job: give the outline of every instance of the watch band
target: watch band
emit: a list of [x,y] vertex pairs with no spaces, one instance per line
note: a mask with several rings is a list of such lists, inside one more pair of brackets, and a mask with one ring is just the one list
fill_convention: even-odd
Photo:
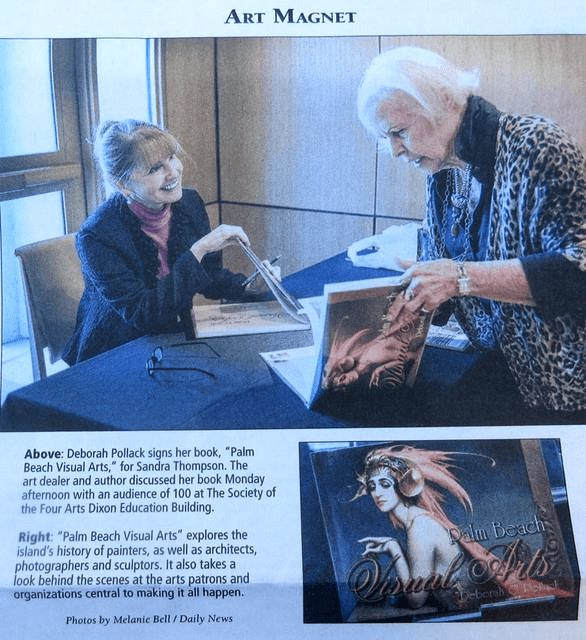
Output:
[[467,273],[466,267],[464,262],[457,262],[458,276],[458,296],[466,296],[470,295],[471,287],[471,282],[469,277]]

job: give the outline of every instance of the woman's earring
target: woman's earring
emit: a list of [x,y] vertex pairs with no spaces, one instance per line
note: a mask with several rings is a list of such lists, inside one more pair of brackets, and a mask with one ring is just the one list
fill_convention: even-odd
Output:
[[123,195],[127,202],[132,202],[132,193],[130,190],[123,186],[124,185],[120,182],[113,182],[113,185],[116,190],[122,195]]

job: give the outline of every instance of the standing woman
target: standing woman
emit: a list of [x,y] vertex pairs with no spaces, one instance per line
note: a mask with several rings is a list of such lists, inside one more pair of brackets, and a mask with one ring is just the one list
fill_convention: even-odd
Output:
[[405,272],[411,309],[432,311],[448,302],[472,343],[481,350],[500,352],[513,376],[525,406],[536,410],[533,416],[563,422],[583,422],[586,418],[586,185],[583,155],[574,141],[553,122],[541,117],[506,114],[474,93],[478,83],[476,76],[462,71],[434,52],[413,47],[398,47],[376,57],[365,74],[358,93],[358,115],[367,129],[388,146],[393,155],[428,173],[426,214],[420,260]]
[[97,132],[94,149],[104,180],[115,191],[83,224],[77,235],[77,248],[81,261],[85,287],[79,307],[76,328],[62,358],[71,365],[145,334],[180,331],[182,314],[188,314],[194,294],[199,293],[211,298],[241,299],[246,295],[242,285],[245,277],[222,268],[220,251],[227,246],[241,241],[248,245],[248,239],[242,228],[222,225],[211,231],[204,203],[196,191],[182,188],[182,165],[179,145],[173,136],[152,123],[130,120],[105,122]]

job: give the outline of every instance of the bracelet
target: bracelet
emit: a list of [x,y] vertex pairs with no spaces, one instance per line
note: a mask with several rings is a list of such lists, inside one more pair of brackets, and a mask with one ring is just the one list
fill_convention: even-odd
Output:
[[471,281],[467,273],[466,267],[464,262],[457,262],[458,276],[458,296],[466,296],[470,295],[471,287]]

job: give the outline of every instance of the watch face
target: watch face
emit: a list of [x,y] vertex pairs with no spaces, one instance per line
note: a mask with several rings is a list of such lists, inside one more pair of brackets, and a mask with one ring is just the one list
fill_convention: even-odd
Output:
[[469,277],[465,276],[458,277],[458,287],[460,296],[465,296],[469,295],[470,291],[470,281]]

